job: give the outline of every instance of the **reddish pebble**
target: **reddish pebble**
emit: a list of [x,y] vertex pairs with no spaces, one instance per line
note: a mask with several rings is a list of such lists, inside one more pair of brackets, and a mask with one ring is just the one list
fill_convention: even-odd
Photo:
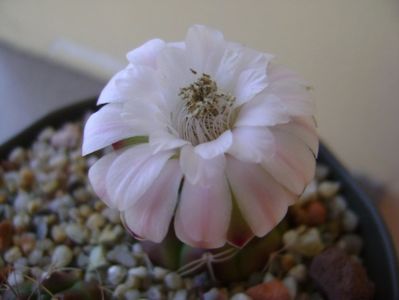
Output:
[[250,288],[246,291],[247,295],[251,297],[254,300],[291,300],[290,295],[288,290],[282,282],[278,280],[274,280],[269,282],[260,284]]
[[3,251],[10,247],[11,243],[12,243],[13,231],[13,227],[10,221],[6,220],[0,223],[0,251]]
[[308,214],[307,221],[307,225],[314,226],[320,225],[325,223],[326,222],[326,218],[327,212],[325,207],[321,202],[317,201],[312,201],[306,208],[307,216]]

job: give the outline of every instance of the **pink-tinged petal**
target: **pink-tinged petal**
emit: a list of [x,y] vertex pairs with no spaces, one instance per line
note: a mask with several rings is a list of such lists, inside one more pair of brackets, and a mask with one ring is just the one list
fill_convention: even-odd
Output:
[[150,135],[155,132],[165,131],[169,126],[170,120],[169,113],[169,109],[166,109],[164,103],[162,95],[158,93],[149,93],[144,101],[131,101],[124,104],[124,111],[122,117],[126,122],[128,124],[132,127],[146,135]]
[[116,152],[112,152],[102,157],[91,166],[88,172],[88,178],[94,191],[100,199],[104,201],[108,206],[112,208],[117,208],[111,201],[106,189],[106,176],[108,172],[111,165],[119,154]]
[[162,152],[152,155],[151,148],[148,144],[141,144],[127,149],[117,157],[110,167],[106,177],[106,188],[111,201],[122,211],[132,206],[150,187],[158,176],[168,160],[173,154],[173,152]]
[[247,102],[255,97],[259,93],[264,90],[267,86],[266,67],[262,66],[256,68],[244,70],[239,76],[236,86],[234,95],[236,96],[235,106],[239,106]]
[[166,131],[160,132],[155,132],[150,134],[149,143],[153,149],[153,152],[156,153],[160,151],[172,150],[178,148],[179,148],[189,143],[189,142],[179,138],[177,136],[170,133],[165,130]]
[[121,116],[122,110],[122,105],[114,103],[116,104],[107,104],[98,111],[90,116],[85,125],[84,132],[84,136],[82,148],[82,155],[86,155],[93,152],[106,147],[121,140],[142,134],[142,132],[134,129],[125,122]]
[[182,149],[180,153],[180,165],[186,179],[193,184],[200,184],[204,185],[210,182],[211,178],[215,177],[215,173],[216,174],[223,172],[225,165],[225,155],[220,155],[215,157],[211,159],[205,159],[203,158],[195,152],[195,148],[190,145],[185,145]]
[[127,59],[132,63],[136,65],[146,65],[155,68],[156,66],[157,56],[161,50],[165,47],[165,41],[158,39],[153,39],[148,41],[139,47],[133,50],[127,54]]
[[221,247],[225,244],[227,231],[229,224],[232,209],[231,196],[224,172],[220,172],[210,179],[210,181],[206,186],[200,185],[194,185],[187,181],[184,182],[179,203],[175,217],[175,231],[178,238],[193,247],[206,248],[216,248]]
[[315,125],[314,119],[311,117],[295,117],[292,121],[286,124],[276,126],[281,130],[284,131],[298,138],[304,142],[311,150],[315,157],[317,157],[319,145],[319,140]]
[[299,196],[314,176],[315,168],[316,164],[314,155],[308,146],[298,138],[278,128],[271,128],[272,131],[275,137],[276,151],[275,156],[262,162],[262,166],[279,182],[289,190]]
[[233,129],[233,142],[228,152],[236,158],[242,161],[258,163],[273,155],[275,151],[274,138],[273,134],[265,127],[238,127]]
[[233,138],[232,136],[232,132],[229,130],[227,130],[215,140],[197,145],[194,149],[195,153],[205,159],[211,159],[215,157],[225,153],[230,147],[232,143]]
[[213,76],[223,54],[225,43],[223,35],[221,32],[201,25],[196,25],[189,28],[185,41],[186,43],[186,53],[188,65],[194,70],[200,74],[205,73]]
[[241,108],[237,117],[237,119],[234,125],[237,126],[273,126],[277,124],[287,123],[291,119],[285,106],[282,102],[277,96],[273,95],[269,95],[262,93],[250,102],[244,104]]
[[270,176],[259,164],[247,163],[228,157],[226,164],[227,175],[234,197],[237,201],[238,206],[242,214],[255,235],[261,237],[265,235],[279,223],[285,215],[289,204],[294,201],[295,196],[287,191]]
[[122,213],[125,225],[133,232],[137,235],[145,239],[158,243],[162,241],[168,232],[169,226],[173,216],[178,197],[178,191],[182,177],[182,174],[177,160],[169,160],[165,165],[160,174],[155,180],[148,191],[132,206]]
[[291,80],[283,80],[279,81],[271,82],[265,90],[265,92],[271,94],[276,95],[280,99],[286,110],[290,115],[295,116],[311,116],[315,114],[315,103],[311,98],[306,86],[298,84],[293,84]]
[[244,71],[252,69],[258,69],[267,75],[266,69],[269,62],[273,57],[272,55],[256,51],[238,44],[229,43],[225,50],[217,69],[215,76],[216,81],[219,87],[225,92],[229,92],[233,94],[235,92],[240,76]]

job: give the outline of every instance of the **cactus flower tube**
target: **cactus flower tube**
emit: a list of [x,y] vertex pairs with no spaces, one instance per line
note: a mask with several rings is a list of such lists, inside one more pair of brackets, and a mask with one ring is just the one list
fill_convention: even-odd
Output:
[[159,39],[153,39],[127,54],[128,65],[111,79],[99,97],[98,104],[103,106],[87,120],[84,131],[83,156],[112,145],[112,150],[99,159],[89,170],[89,178],[96,194],[110,207],[119,210],[124,226],[137,237],[158,243],[163,241],[170,228],[179,240],[192,247],[211,249],[219,248],[228,244],[241,249],[254,237],[264,237],[283,219],[289,205],[293,204],[314,176],[318,139],[313,118],[314,104],[308,93],[306,83],[292,71],[273,62],[273,56],[226,40],[221,32],[204,26],[196,25],[189,28],[184,41],[169,43]]

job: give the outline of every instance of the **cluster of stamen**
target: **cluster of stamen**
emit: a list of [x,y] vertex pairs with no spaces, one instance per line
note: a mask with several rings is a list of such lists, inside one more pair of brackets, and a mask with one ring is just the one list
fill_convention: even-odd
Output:
[[[213,140],[220,136],[223,132],[230,128],[231,118],[235,97],[231,95],[220,92],[215,81],[207,74],[203,74],[197,80],[188,86],[181,89],[179,95],[182,100],[178,108],[177,123],[177,129],[181,137],[189,141],[194,145],[199,144]],[[195,70],[190,70],[195,74]]]

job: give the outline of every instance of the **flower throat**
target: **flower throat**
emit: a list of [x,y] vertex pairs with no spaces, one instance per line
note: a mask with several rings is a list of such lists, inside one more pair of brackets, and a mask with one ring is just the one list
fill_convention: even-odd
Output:
[[[180,89],[179,95],[183,102],[180,106],[177,122],[177,126],[179,133],[183,139],[190,141],[193,145],[197,145],[203,143],[211,141],[217,138],[225,131],[230,129],[231,119],[235,97],[231,95],[220,92],[215,81],[207,74],[203,74],[197,80],[188,86]],[[198,72],[191,70],[195,75]]]

